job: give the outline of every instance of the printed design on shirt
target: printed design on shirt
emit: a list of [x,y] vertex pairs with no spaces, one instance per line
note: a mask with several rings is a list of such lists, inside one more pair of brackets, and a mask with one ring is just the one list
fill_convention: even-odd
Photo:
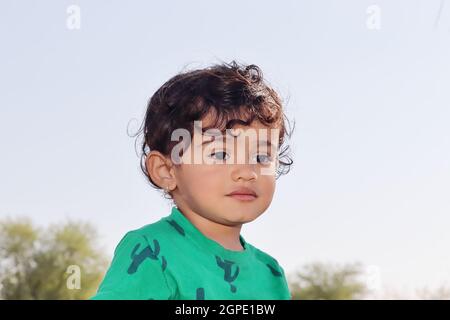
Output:
[[205,295],[204,288],[200,288],[202,287],[196,289],[196,300],[205,300]]
[[[158,256],[160,252],[160,246],[157,239],[153,239],[154,249],[150,245],[147,238],[143,235],[148,244],[144,249],[143,248],[139,254],[137,251],[141,245],[141,243],[136,244],[131,253],[131,259],[132,261],[127,271],[129,275],[130,274],[134,274],[138,269],[141,263],[142,263],[148,258],[154,260],[158,260]],[[167,265],[167,262],[164,256],[162,256],[162,270],[164,271]]]
[[166,268],[167,264],[167,262],[164,256],[160,257],[162,258],[162,270],[163,272]]
[[174,220],[172,219],[167,221],[177,232],[183,236],[185,236],[185,232],[184,229]]
[[270,270],[272,274],[273,275],[277,277],[281,277],[282,275],[282,273],[278,270],[268,263],[266,265]]
[[235,285],[232,284],[233,281],[235,281],[239,273],[239,266],[236,265],[236,268],[233,275],[232,274],[233,264],[234,266],[235,262],[227,260],[223,260],[218,256],[216,254],[216,261],[218,266],[224,270],[224,281],[228,282],[230,285],[230,289],[232,293],[235,293],[237,289]]

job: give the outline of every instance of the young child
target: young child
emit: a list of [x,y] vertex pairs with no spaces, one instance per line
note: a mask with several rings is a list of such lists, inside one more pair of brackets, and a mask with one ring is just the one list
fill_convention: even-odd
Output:
[[241,233],[241,226],[256,219],[269,207],[275,190],[276,179],[289,171],[292,161],[287,152],[290,147],[283,145],[289,135],[280,97],[264,80],[260,69],[254,65],[245,66],[234,62],[216,65],[207,68],[178,74],[163,85],[150,99],[141,131],[143,135],[141,166],[150,183],[174,202],[171,213],[157,221],[127,233],[116,247],[112,262],[96,294],[93,299],[291,299],[283,269],[274,258],[245,241]]

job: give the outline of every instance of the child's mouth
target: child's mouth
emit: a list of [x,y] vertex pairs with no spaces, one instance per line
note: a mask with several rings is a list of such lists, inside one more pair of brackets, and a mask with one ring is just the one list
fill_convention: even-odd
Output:
[[226,195],[233,198],[237,200],[246,201],[251,201],[257,198],[257,195],[255,191],[249,188],[248,188],[243,187],[236,189],[232,192]]
[[257,198],[256,197],[256,196],[249,194],[231,194],[233,195],[228,195],[228,196],[233,198],[237,200],[246,201],[251,201]]

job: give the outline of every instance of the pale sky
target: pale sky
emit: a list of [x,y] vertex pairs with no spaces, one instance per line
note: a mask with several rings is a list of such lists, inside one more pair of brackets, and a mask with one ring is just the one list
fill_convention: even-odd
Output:
[[[450,285],[450,70],[450,3],[439,0],[330,1],[169,1],[163,2],[135,1],[128,3],[121,1],[7,1],[0,6],[0,147],[0,217],[29,216],[42,226],[69,218],[90,221],[99,229],[108,256],[126,232],[157,220],[171,212],[168,203],[148,185],[140,170],[133,139],[127,135],[128,122],[136,129],[144,115],[147,100],[163,82],[185,68],[192,69],[231,59],[260,66],[268,80],[285,98],[287,115],[296,121],[296,130],[291,142],[295,162],[291,172],[278,180],[276,193],[269,209],[257,220],[243,227],[242,234],[247,241],[275,257],[289,274],[302,265],[316,261],[339,263],[359,262],[379,269],[382,286],[404,292],[426,286]],[[66,25],[69,5],[77,5],[81,11],[81,28],[71,30]],[[380,30],[367,28],[367,8],[373,4],[379,9]]]

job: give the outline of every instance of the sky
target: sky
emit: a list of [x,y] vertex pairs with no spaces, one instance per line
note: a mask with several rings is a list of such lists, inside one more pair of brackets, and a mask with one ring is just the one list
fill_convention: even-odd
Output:
[[[92,222],[99,230],[106,253],[111,256],[117,243],[126,232],[157,220],[170,213],[170,204],[149,186],[140,170],[134,139],[127,134],[137,129],[144,116],[147,99],[167,80],[178,72],[230,60],[259,65],[268,81],[283,97],[286,113],[295,123],[295,131],[290,141],[294,162],[291,172],[279,179],[271,207],[259,218],[241,229],[247,241],[276,258],[289,275],[311,261],[338,264],[361,262],[375,276],[382,289],[406,293],[424,287],[450,286],[450,125],[450,2],[444,0],[324,1],[167,1],[158,3],[146,1],[19,1],[6,0],[1,2],[0,19],[0,182],[0,218],[28,216],[41,226],[73,219]],[[79,25],[73,23],[72,5],[79,11]]]

